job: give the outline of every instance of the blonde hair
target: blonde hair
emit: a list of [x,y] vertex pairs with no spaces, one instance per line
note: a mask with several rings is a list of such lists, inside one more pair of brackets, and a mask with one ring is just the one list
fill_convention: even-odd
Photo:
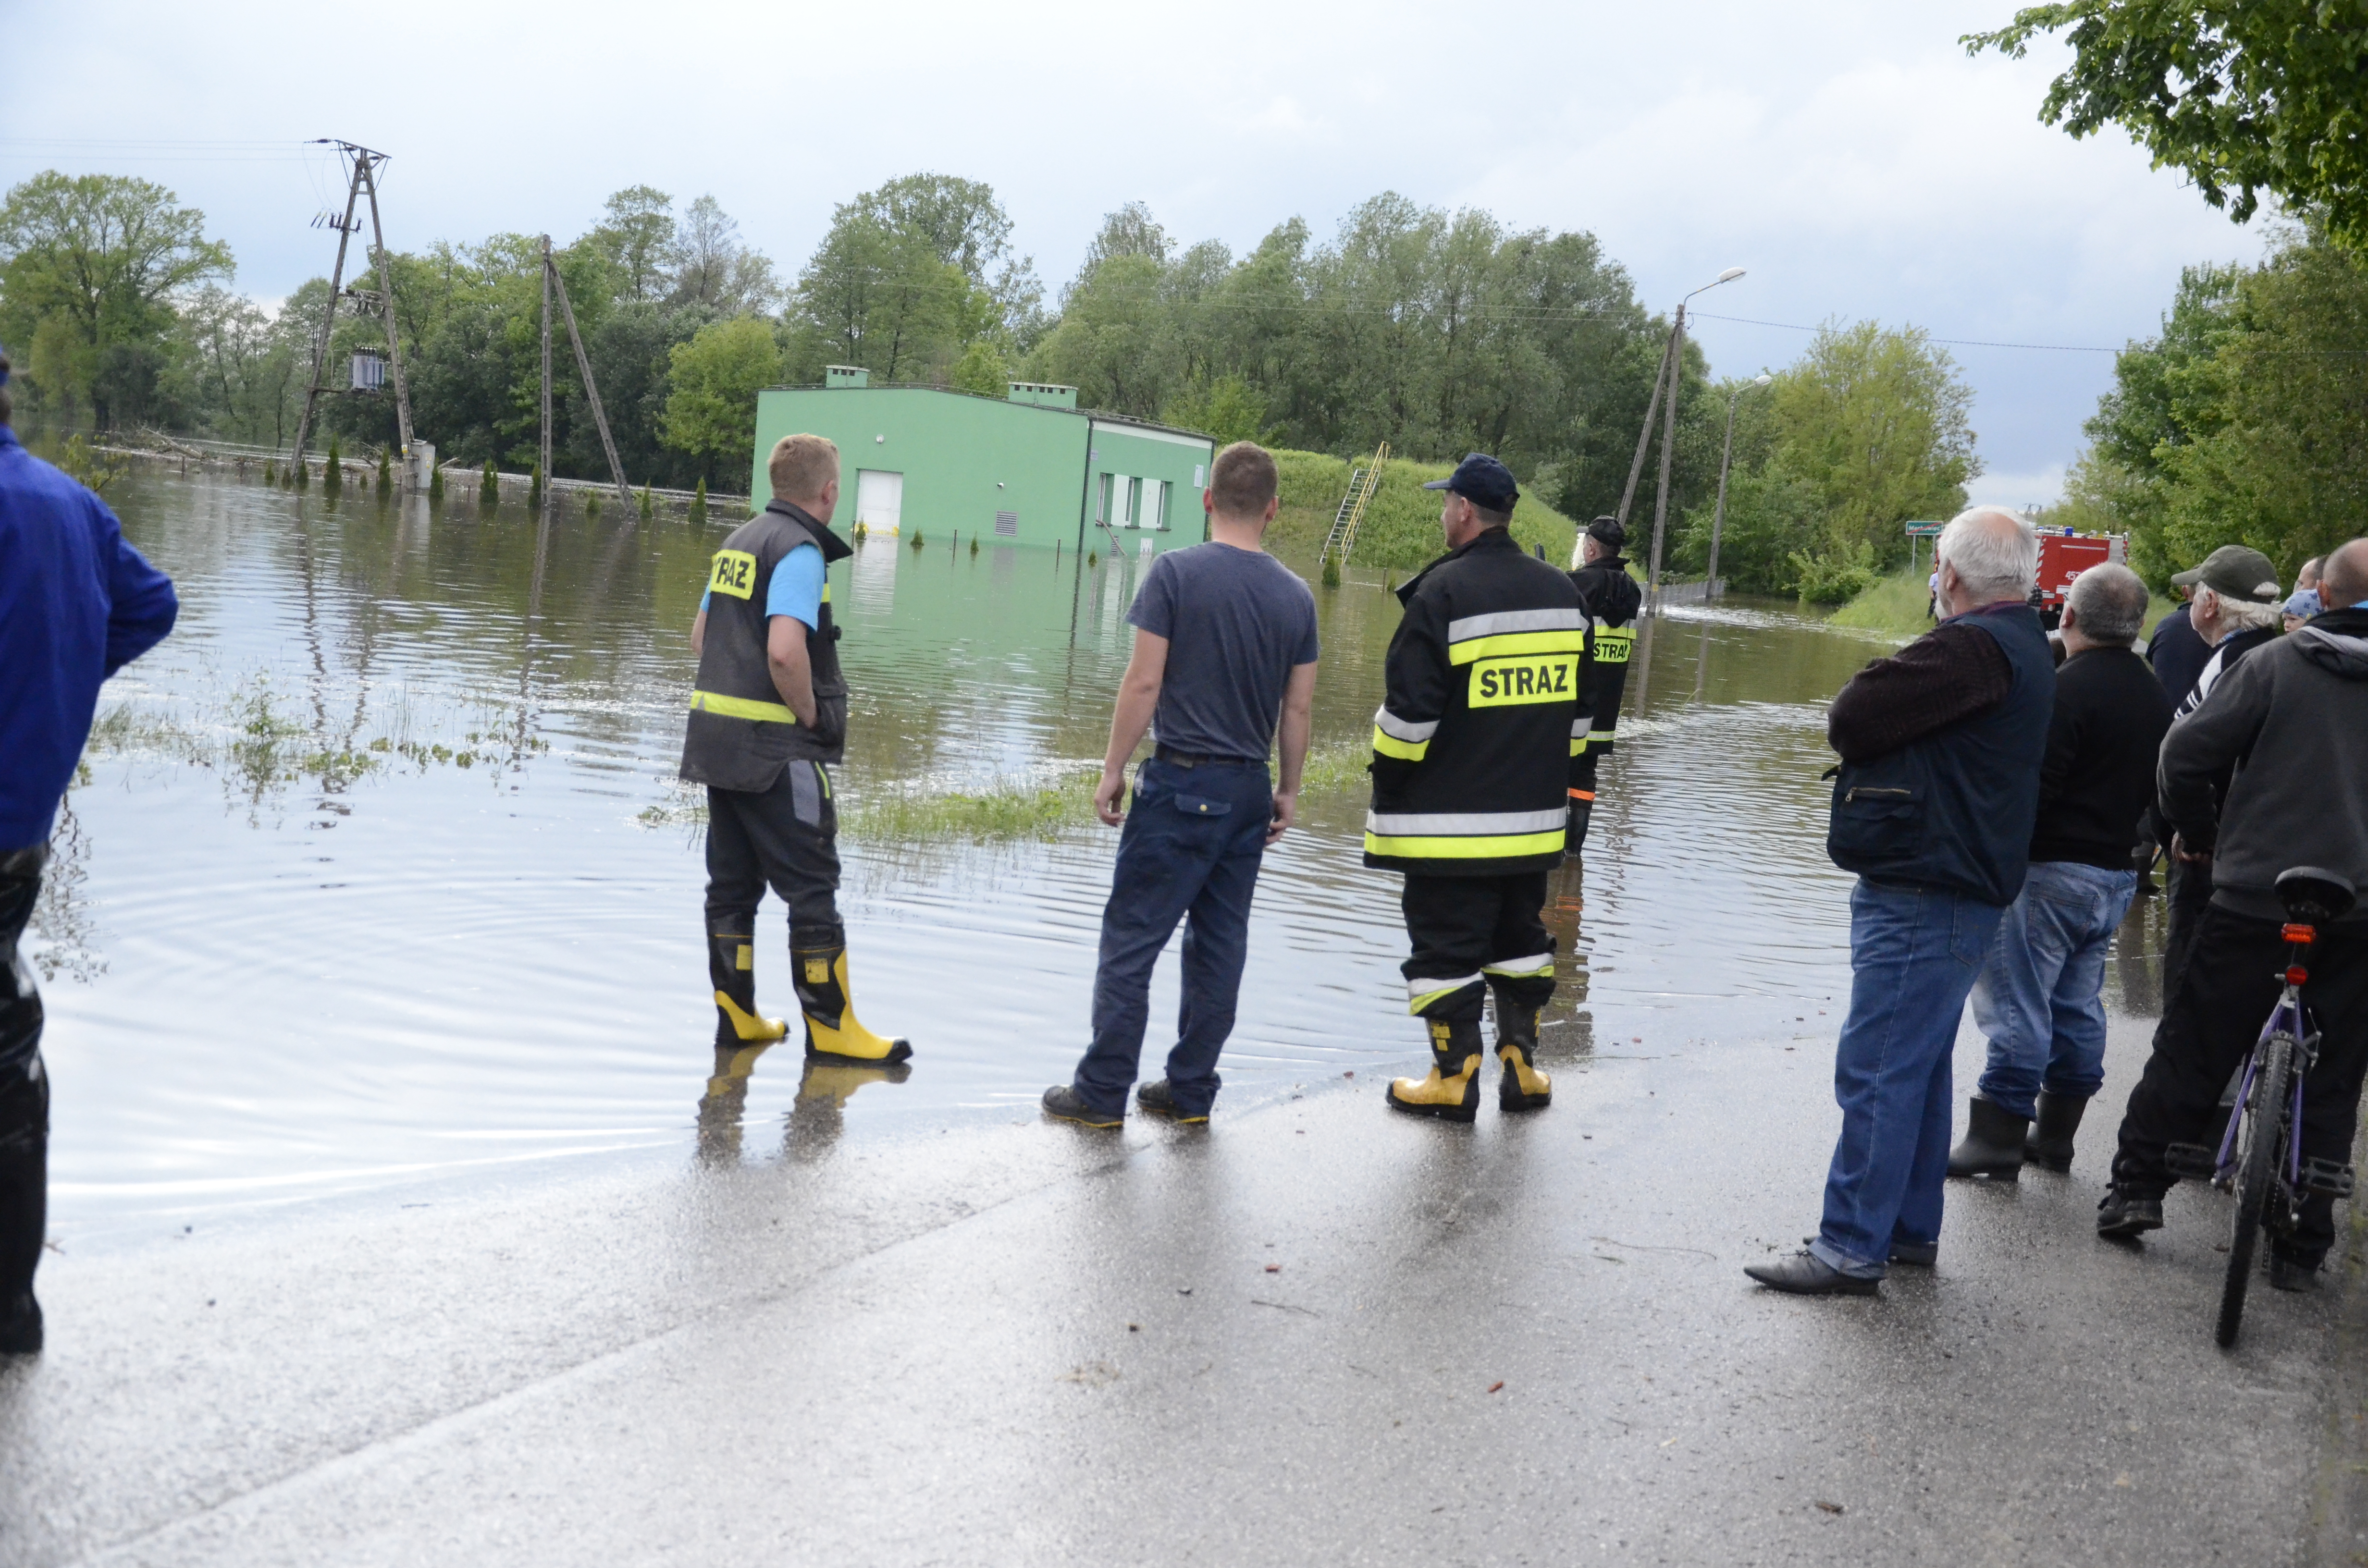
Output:
[[839,452],[834,442],[818,435],[802,433],[785,436],[775,444],[768,459],[767,472],[774,497],[790,501],[815,499],[839,473]]

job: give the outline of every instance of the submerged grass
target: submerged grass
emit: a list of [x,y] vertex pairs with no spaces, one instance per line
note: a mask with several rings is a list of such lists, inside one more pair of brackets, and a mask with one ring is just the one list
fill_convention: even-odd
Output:
[[[987,844],[1053,840],[1066,832],[1094,825],[1093,790],[1099,776],[1097,765],[1079,762],[1073,772],[1048,784],[1018,779],[999,781],[982,789],[957,789],[913,781],[873,788],[840,783],[839,829],[846,837],[863,842],[907,844],[956,843]],[[1302,797],[1336,796],[1364,788],[1369,751],[1343,744],[1312,749],[1303,774]],[[677,786],[668,802],[645,808],[635,818],[644,827],[703,827],[708,816],[702,794],[695,786]]]

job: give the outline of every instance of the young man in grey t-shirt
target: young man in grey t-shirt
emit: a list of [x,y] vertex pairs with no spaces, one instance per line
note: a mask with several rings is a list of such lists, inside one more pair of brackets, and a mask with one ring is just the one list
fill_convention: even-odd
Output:
[[[1212,541],[1157,557],[1128,612],[1137,638],[1119,694],[1095,806],[1104,824],[1123,826],[1110,898],[1104,913],[1092,1016],[1093,1040],[1071,1083],[1048,1088],[1042,1099],[1048,1115],[1097,1127],[1119,1127],[1142,1050],[1152,968],[1179,920],[1186,922],[1178,1037],[1162,1079],[1143,1085],[1136,1096],[1142,1110],[1205,1123],[1220,1084],[1215,1063],[1232,1027],[1247,948],[1248,915],[1263,850],[1292,824],[1308,739],[1318,641],[1313,597],[1305,583],[1262,551],[1261,539],[1277,512],[1278,472],[1270,453],[1242,441],[1217,453],[1204,496]],[[1137,771],[1131,810],[1120,814],[1125,765],[1148,728],[1156,728],[1156,753]],[[1267,770],[1279,723],[1281,733],[1281,787]]]

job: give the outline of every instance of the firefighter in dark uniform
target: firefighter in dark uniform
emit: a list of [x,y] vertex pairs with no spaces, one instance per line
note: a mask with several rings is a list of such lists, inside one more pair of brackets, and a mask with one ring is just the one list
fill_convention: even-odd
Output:
[[1435,1062],[1427,1078],[1394,1080],[1386,1096],[1396,1109],[1468,1122],[1477,1115],[1484,994],[1496,992],[1502,1110],[1539,1109],[1550,1102],[1551,1082],[1536,1066],[1538,1014],[1554,992],[1554,941],[1540,919],[1548,870],[1562,860],[1572,743],[1585,655],[1585,618],[1570,575],[1523,552],[1507,530],[1518,493],[1511,474],[1494,458],[1474,453],[1449,478],[1426,487],[1448,492],[1440,518],[1450,551],[1397,590],[1405,611],[1387,654],[1385,700],[1375,720],[1372,800],[1365,839],[1365,865],[1406,873],[1402,904],[1413,951],[1404,965],[1411,1013],[1426,1020]]
[[781,1039],[787,1028],[757,1011],[754,983],[754,918],[767,885],[789,906],[792,975],[806,1025],[805,1052],[811,1060],[879,1066],[910,1057],[909,1042],[878,1036],[858,1023],[850,1001],[844,931],[837,907],[836,808],[827,767],[842,757],[848,704],[827,585],[827,565],[853,551],[828,526],[839,492],[836,445],[816,435],[792,435],[777,443],[768,461],[773,496],[763,511],[734,531],[712,557],[708,591],[692,634],[700,661],[679,776],[709,788],[706,917],[719,1050]]
[[1625,528],[1616,517],[1600,517],[1588,526],[1581,536],[1582,565],[1571,574],[1589,619],[1588,675],[1580,699],[1586,734],[1570,769],[1567,854],[1577,856],[1583,847],[1598,795],[1598,770],[1611,751],[1634,637],[1634,623],[1644,592],[1621,552],[1625,543]]

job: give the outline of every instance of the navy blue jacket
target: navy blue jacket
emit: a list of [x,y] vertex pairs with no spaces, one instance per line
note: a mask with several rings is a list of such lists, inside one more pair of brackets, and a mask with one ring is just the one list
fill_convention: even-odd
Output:
[[2054,704],[2055,675],[2052,653],[2036,614],[2022,605],[2002,605],[1965,613],[1941,624],[1976,628],[1994,639],[2006,659],[2009,683],[2003,699],[1894,750],[1838,767],[1830,811],[1827,853],[1839,867],[1873,881],[1942,889],[2003,907],[2016,900],[2025,879]]
[[0,853],[45,843],[85,742],[103,679],[163,640],[174,624],[178,606],[171,583],[123,540],[118,519],[94,493],[27,451],[9,428],[0,425]]

